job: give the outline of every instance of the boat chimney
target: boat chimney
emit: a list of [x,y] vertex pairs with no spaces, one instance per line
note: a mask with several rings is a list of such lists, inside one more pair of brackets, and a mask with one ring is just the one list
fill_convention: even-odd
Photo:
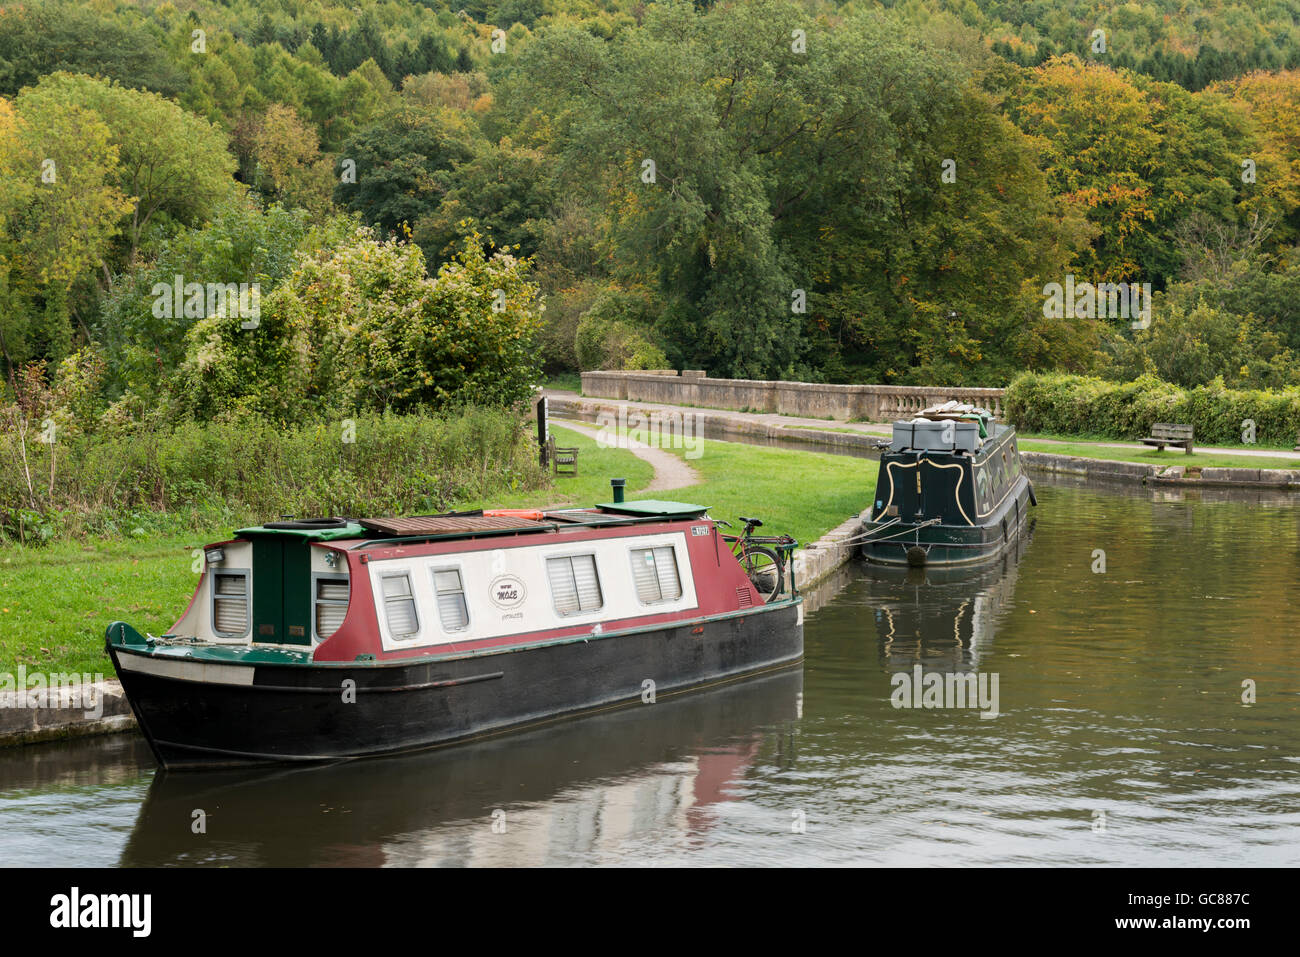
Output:
[[613,503],[619,504],[624,502],[624,489],[626,484],[626,480],[622,478],[613,478],[611,482],[613,493]]

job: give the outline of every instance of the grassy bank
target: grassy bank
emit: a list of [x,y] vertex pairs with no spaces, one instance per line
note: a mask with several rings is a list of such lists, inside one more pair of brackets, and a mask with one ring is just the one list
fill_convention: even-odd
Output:
[[1155,449],[1130,449],[1078,443],[1043,442],[1026,439],[1018,441],[1021,450],[1068,456],[1166,466],[1173,465],[1216,468],[1223,467],[1254,469],[1300,469],[1300,460],[1259,456],[1234,455],[1229,452],[1194,452],[1189,456],[1180,449],[1167,449],[1162,452]]
[[[1300,458],[1291,458],[1256,455],[1234,455],[1233,450],[1290,451],[1275,446],[1245,445],[1233,446],[1187,455],[1179,449],[1167,449],[1162,452],[1152,448],[1126,448],[1105,444],[1114,440],[1098,436],[1087,438],[1047,434],[1021,435],[1017,436],[1020,450],[1094,459],[1161,465],[1178,465],[1200,467],[1225,467],[1255,469],[1300,469]],[[824,428],[819,431],[866,434],[863,430],[846,428]],[[790,428],[811,430],[819,428],[812,426],[794,426]]]
[[43,672],[66,671],[101,673],[113,678],[111,663],[102,650],[106,626],[113,620],[128,620],[139,628],[159,635],[171,626],[184,610],[197,580],[192,551],[207,542],[226,537],[229,527],[209,529],[206,533],[137,539],[99,539],[84,543],[62,542],[43,547],[11,548],[0,552],[0,672],[12,672],[19,663]]
[[[156,635],[167,630],[184,610],[198,578],[192,550],[226,536],[239,521],[200,526],[189,532],[113,536],[0,549],[0,672],[12,672],[20,662],[32,670],[101,672],[111,677],[111,665],[102,650],[104,628],[118,618]],[[874,487],[874,466],[870,460],[706,440],[699,458],[687,461],[702,476],[699,484],[653,495],[711,506],[713,516],[734,522],[740,514],[764,519],[763,533],[787,533],[809,543],[866,506]],[[628,497],[635,497],[654,478],[651,466],[624,449],[602,449],[589,437],[557,426],[559,443],[579,447],[579,476],[554,479],[554,484],[536,490],[461,497],[450,504],[457,508],[593,504],[610,500],[610,477],[627,478]]]
[[[810,543],[868,506],[874,491],[877,466],[876,461],[841,455],[705,440],[699,458],[686,460],[704,479],[699,485],[663,493],[661,497],[681,499],[711,506],[711,515],[734,523],[740,515],[761,518],[765,524],[759,534],[790,534],[803,543]],[[684,459],[685,450],[668,450]]]
[[[1084,445],[1115,443],[1117,441],[1129,441],[1115,439],[1114,437],[1096,434],[1062,434],[1047,432],[1031,432],[1017,431],[1021,440],[1049,440]],[[1294,448],[1294,441],[1283,444],[1256,443],[1252,444],[1240,443],[1214,443],[1212,447],[1217,452],[1244,451],[1272,451],[1291,452]],[[1194,439],[1194,447],[1199,443]]]

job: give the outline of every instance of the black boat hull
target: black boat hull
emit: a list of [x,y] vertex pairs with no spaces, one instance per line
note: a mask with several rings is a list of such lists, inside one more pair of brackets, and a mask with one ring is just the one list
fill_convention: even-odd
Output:
[[862,556],[872,564],[919,567],[976,565],[994,560],[1012,546],[1028,524],[1033,491],[1027,479],[1021,474],[999,508],[979,525],[936,524],[923,526],[918,523],[863,521],[863,537],[879,536],[879,540],[865,541],[861,548]]
[[801,599],[716,618],[688,621],[657,629],[603,635],[399,665],[220,665],[222,681],[208,681],[142,670],[153,656],[111,643],[107,647],[139,724],[160,764],[167,769],[211,768],[293,761],[324,761],[396,753],[450,744],[596,710],[629,705],[644,706],[675,693],[775,670],[799,662],[804,654]]

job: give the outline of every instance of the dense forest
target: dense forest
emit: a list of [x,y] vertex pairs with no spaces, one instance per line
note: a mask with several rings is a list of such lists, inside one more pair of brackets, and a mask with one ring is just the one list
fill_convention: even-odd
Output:
[[[1022,370],[1079,372],[1126,380],[1145,374],[1189,388],[1214,380],[1249,388],[1300,384],[1300,3],[915,0],[894,3],[521,0],[488,3],[201,0],[35,0],[0,5],[0,354],[9,400],[58,407],[73,427],[136,422],[155,414],[201,421],[246,416],[293,423],[328,414],[518,400],[545,373],[591,368],[694,367],[729,376],[1000,385]],[[1143,327],[1085,311],[1056,316],[1043,306],[1047,284],[1068,282],[1150,284],[1156,320]],[[226,308],[221,290],[255,286],[243,310]]]

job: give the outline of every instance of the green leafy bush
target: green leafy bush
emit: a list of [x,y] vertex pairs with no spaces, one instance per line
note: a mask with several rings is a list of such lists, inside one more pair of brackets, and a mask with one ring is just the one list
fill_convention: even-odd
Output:
[[581,370],[611,370],[662,369],[670,366],[669,360],[662,349],[651,340],[650,332],[657,306],[652,297],[643,292],[609,289],[599,295],[591,306],[578,320],[575,338],[575,352]]
[[419,246],[375,239],[368,229],[360,229],[347,241],[304,258],[290,276],[262,302],[256,326],[236,315],[211,315],[197,322],[187,335],[186,355],[174,391],[174,405],[181,414],[203,420],[258,415],[279,422],[308,422],[322,414],[341,416],[384,410],[402,411],[466,402],[504,408],[527,398],[541,375],[535,345],[542,310],[536,286],[528,279],[530,264],[502,249],[487,259],[476,234],[467,238],[459,255],[429,280]]
[[1208,385],[1187,390],[1149,375],[1122,384],[1092,377],[1053,373],[1026,373],[1017,377],[1006,391],[1005,416],[1022,431],[1077,435],[1095,435],[1134,441],[1148,435],[1154,422],[1192,424],[1197,442],[1213,444],[1241,444],[1245,419],[1255,422],[1255,441],[1265,445],[1292,445],[1300,428],[1300,387],[1277,390],[1235,390],[1227,388],[1220,377]]

